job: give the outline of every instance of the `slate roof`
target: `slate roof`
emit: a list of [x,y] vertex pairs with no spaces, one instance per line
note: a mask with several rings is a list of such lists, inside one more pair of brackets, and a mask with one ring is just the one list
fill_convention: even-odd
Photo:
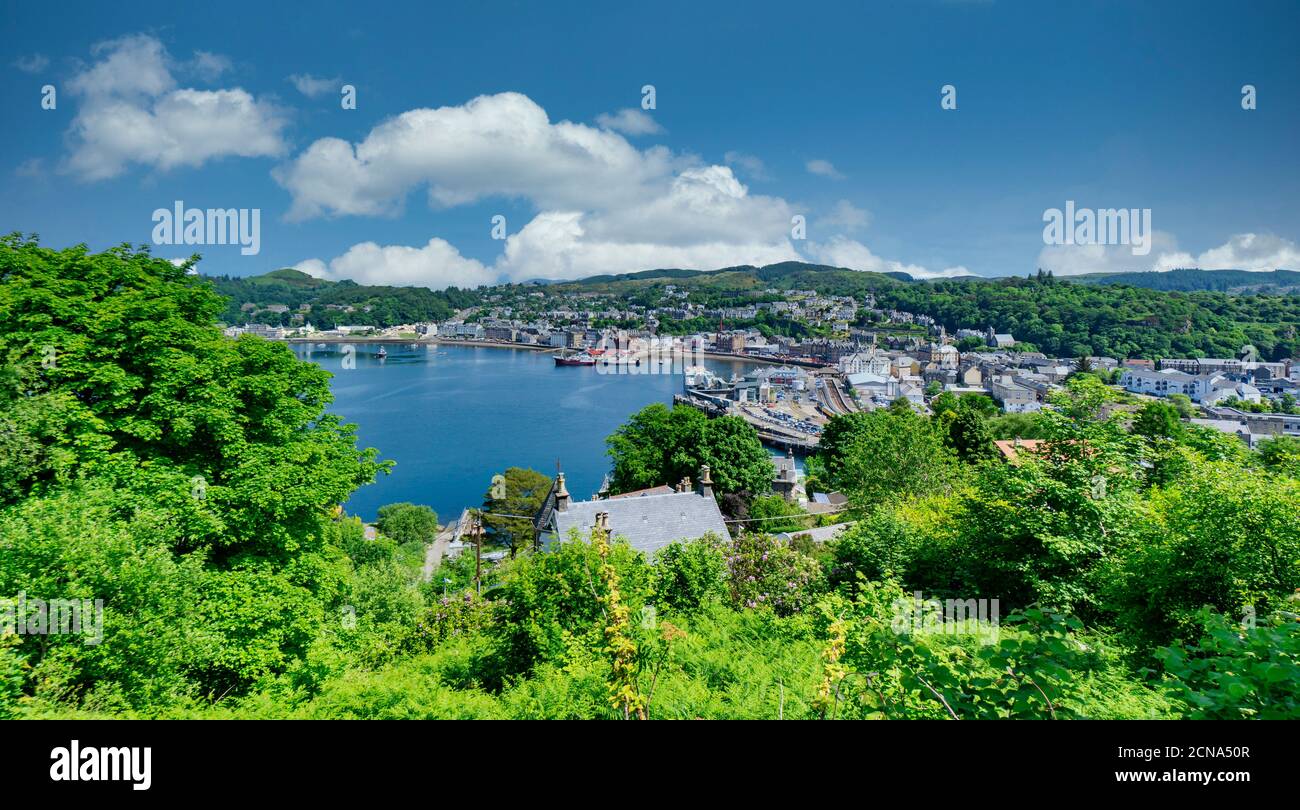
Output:
[[620,494],[609,496],[609,499],[614,499],[636,497],[642,497],[665,494],[671,494],[676,491],[673,487],[666,485],[648,488]]
[[674,541],[696,539],[711,531],[726,541],[731,538],[714,498],[692,493],[646,494],[639,497],[573,502],[563,511],[556,509],[551,514],[555,533],[545,537],[544,542],[547,547],[557,538],[565,539],[570,529],[576,528],[584,537],[595,524],[595,515],[599,512],[608,512],[610,529],[613,537],[626,539],[632,548],[650,556]]

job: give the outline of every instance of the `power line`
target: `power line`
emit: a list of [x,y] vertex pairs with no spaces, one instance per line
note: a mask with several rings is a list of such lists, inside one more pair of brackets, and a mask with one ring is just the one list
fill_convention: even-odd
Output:
[[847,506],[846,508],[817,513],[816,515],[809,513],[798,515],[779,516],[762,518],[732,519],[724,519],[724,523],[741,523],[760,522],[776,520],[794,520],[809,517],[819,517],[823,515],[839,514],[850,510]]

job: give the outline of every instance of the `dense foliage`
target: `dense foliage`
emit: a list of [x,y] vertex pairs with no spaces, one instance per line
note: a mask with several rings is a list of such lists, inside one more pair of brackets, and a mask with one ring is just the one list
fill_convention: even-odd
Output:
[[[279,346],[256,338],[225,339],[213,323],[223,303],[202,280],[137,250],[54,251],[12,236],[0,243],[0,599],[103,599],[102,637],[90,644],[85,634],[0,634],[0,716],[459,718],[1295,718],[1299,716],[1300,485],[1294,443],[1278,440],[1256,453],[1234,438],[1192,426],[1165,408],[1116,409],[1111,389],[1084,372],[1031,424],[1043,443],[1007,457],[988,448],[1001,427],[979,399],[952,399],[931,418],[901,407],[835,419],[809,471],[849,494],[848,529],[826,546],[780,541],[766,525],[672,544],[650,560],[599,528],[541,553],[508,538],[550,481],[538,473],[512,467],[484,498],[494,531],[517,550],[472,585],[473,554],[444,561],[431,584],[421,571],[436,517],[418,504],[385,507],[376,538],[337,505],[384,468],[372,451],[357,450],[351,429],[326,413],[327,375]],[[772,469],[765,452],[746,424],[660,406],[640,412],[608,441],[620,488],[658,485],[711,466],[720,499],[737,498],[773,523],[806,521],[765,496]]]
[[893,285],[876,291],[878,305],[931,316],[950,330],[988,325],[1033,345],[1050,356],[1075,357],[1082,355],[1153,358],[1172,357],[1240,357],[1245,346],[1255,346],[1262,359],[1275,360],[1300,355],[1300,295],[1237,296],[1214,292],[1167,292],[1128,286],[1089,286],[1041,276],[1021,279],[935,281],[922,284]]

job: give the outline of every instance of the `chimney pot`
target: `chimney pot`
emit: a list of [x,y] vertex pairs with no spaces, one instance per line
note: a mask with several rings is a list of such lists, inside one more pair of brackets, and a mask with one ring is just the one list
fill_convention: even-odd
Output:
[[570,501],[570,497],[565,484],[565,477],[562,472],[557,474],[556,487],[556,507],[557,511],[566,511]]

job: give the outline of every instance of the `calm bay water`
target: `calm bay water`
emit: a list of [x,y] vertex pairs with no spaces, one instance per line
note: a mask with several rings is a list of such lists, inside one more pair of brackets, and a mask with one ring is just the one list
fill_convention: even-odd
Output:
[[[574,498],[585,499],[594,495],[610,465],[603,440],[633,413],[652,402],[671,403],[673,394],[683,391],[683,376],[599,373],[593,367],[556,367],[551,354],[502,348],[402,344],[386,346],[388,357],[377,358],[378,345],[356,344],[355,368],[344,369],[342,345],[292,344],[294,352],[333,373],[331,388],[336,399],[330,410],[356,426],[360,446],[377,448],[382,458],[397,461],[392,473],[357,491],[347,505],[348,511],[371,521],[382,504],[404,501],[430,505],[444,522],[456,518],[464,507],[480,505],[493,475],[511,466],[531,467],[552,476],[559,460]],[[711,360],[704,363],[716,373],[727,377],[752,367],[739,361]]]

